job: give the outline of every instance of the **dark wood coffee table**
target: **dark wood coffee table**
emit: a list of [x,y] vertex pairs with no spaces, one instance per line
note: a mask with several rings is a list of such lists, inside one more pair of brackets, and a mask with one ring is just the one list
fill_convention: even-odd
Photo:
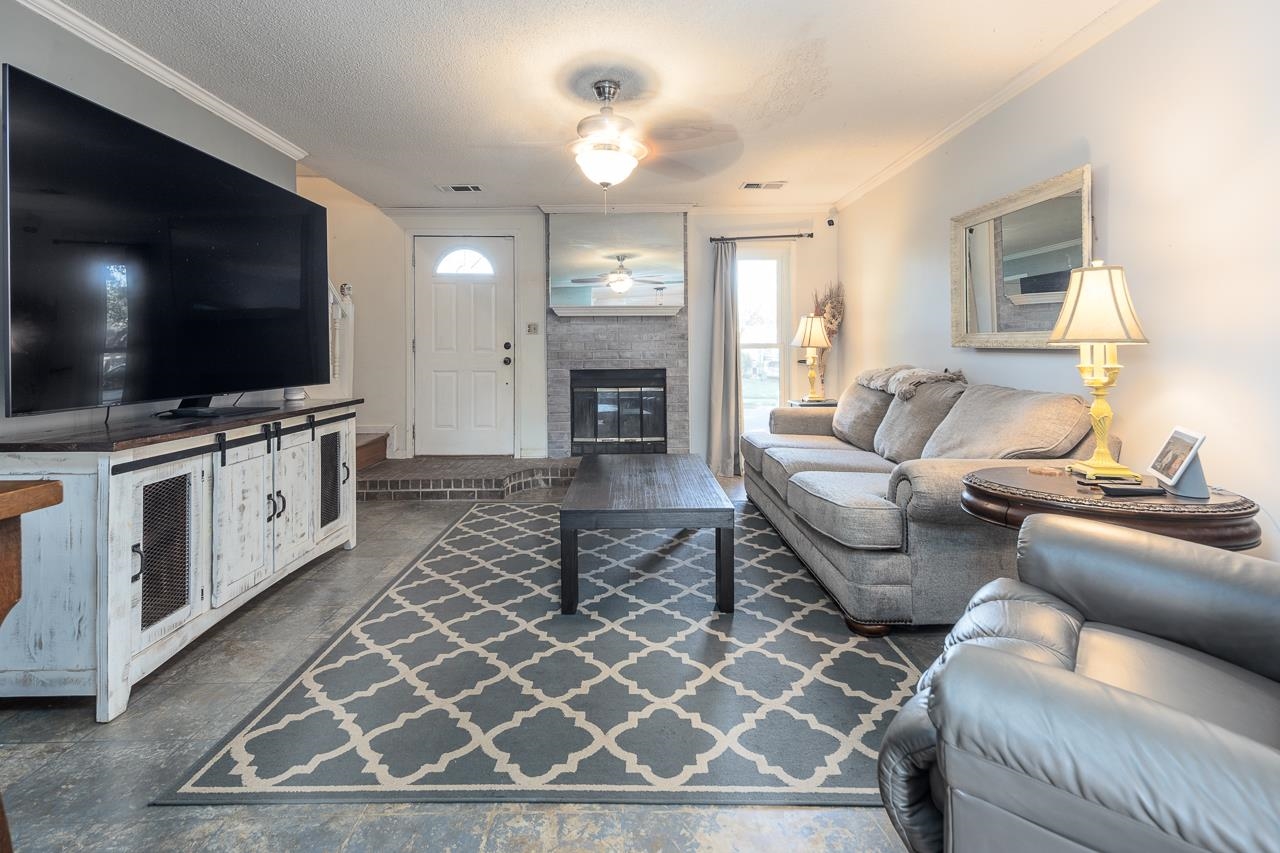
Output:
[[[1260,510],[1253,500],[1216,488],[1208,499],[1181,498],[1170,494],[1138,497],[1107,497],[1094,487],[1080,485],[1075,474],[1065,473],[1063,462],[1047,461],[1043,464],[979,469],[963,477],[962,508],[971,515],[1007,527],[1018,528],[1028,515],[1045,512],[1083,517],[1231,550],[1245,550],[1261,544],[1261,528],[1254,518]],[[1156,485],[1152,477],[1145,477],[1142,486]]]
[[703,460],[689,455],[651,454],[588,455],[582,461],[560,509],[561,545],[561,613],[575,614],[578,603],[578,531],[600,529],[629,529],[716,528],[716,608],[722,612],[733,612],[734,507]]

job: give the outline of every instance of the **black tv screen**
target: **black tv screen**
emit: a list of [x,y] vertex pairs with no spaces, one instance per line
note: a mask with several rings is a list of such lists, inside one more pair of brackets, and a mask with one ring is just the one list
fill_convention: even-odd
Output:
[[5,411],[12,415],[326,383],[329,378],[325,209],[286,190],[20,70],[4,66],[4,224],[1,251],[5,269],[3,325],[7,353]]

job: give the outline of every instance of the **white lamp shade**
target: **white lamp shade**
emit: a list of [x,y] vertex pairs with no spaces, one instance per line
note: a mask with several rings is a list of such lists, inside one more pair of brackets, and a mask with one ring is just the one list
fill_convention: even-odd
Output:
[[791,344],[794,347],[825,349],[830,347],[831,343],[825,331],[822,317],[817,315],[807,315],[802,317],[796,334]]
[[1072,270],[1062,308],[1048,341],[1051,344],[1070,346],[1086,343],[1143,344],[1148,342],[1137,317],[1128,289],[1123,267],[1118,265],[1107,265],[1100,261],[1094,261],[1092,265]]

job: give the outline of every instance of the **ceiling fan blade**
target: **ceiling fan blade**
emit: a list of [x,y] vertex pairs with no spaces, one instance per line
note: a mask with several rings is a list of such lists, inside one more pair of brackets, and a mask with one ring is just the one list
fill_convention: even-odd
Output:
[[573,283],[599,283],[605,281],[607,277],[606,273],[591,277],[577,278],[569,279]]

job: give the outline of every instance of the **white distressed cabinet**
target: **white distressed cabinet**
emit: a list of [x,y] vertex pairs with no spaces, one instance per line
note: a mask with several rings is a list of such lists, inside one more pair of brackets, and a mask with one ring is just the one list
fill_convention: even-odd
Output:
[[64,483],[64,503],[23,521],[23,596],[0,630],[0,696],[96,695],[98,720],[107,722],[125,711],[131,687],[214,624],[284,576],[337,547],[355,548],[354,407],[360,400],[289,402],[277,412],[177,427],[156,420],[105,430],[69,431],[0,440],[0,479],[53,478]]

